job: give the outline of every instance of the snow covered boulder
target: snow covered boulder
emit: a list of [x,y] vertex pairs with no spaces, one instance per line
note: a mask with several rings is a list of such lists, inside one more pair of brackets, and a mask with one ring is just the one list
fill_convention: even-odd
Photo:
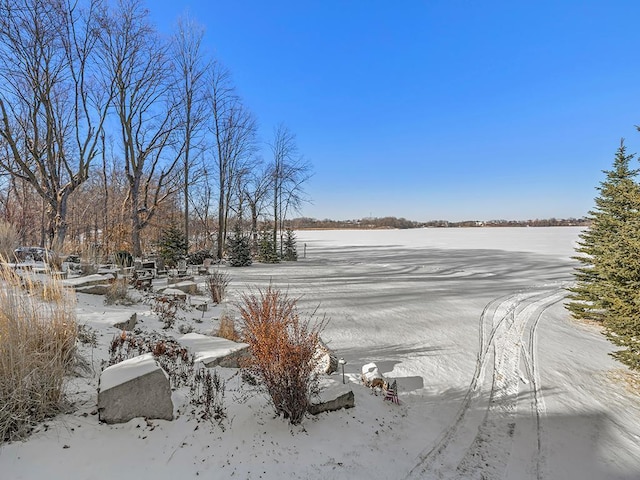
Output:
[[200,362],[207,368],[218,366],[229,368],[240,368],[241,359],[249,354],[248,350],[249,346],[245,343],[239,343],[219,337],[215,337],[194,333],[188,333],[178,339],[178,342],[194,354],[196,362]]
[[110,284],[95,284],[91,285],[76,287],[75,289],[77,293],[83,293],[95,295],[105,295],[109,292]]
[[179,290],[187,294],[188,294],[192,295],[197,294],[198,290],[197,284],[195,282],[191,281],[181,281],[183,282],[176,283],[172,285],[172,288],[175,289]]
[[327,411],[333,411],[345,408],[351,408],[355,406],[355,401],[354,394],[350,386],[334,378],[327,377],[320,379],[320,386],[321,392],[317,398],[313,398],[308,412],[314,415]]
[[69,287],[79,288],[86,287],[94,285],[106,285],[111,283],[115,279],[114,275],[110,274],[94,274],[80,277],[70,278],[62,281],[63,285]]
[[368,387],[375,388],[382,388],[384,385],[384,378],[379,371],[377,365],[372,362],[371,363],[365,364],[362,368],[362,372],[361,379],[364,385]]
[[135,312],[130,315],[127,314],[125,319],[121,321],[114,322],[114,327],[124,331],[133,331],[137,323],[137,313]]
[[318,361],[317,368],[318,373],[325,374],[329,375],[337,371],[338,367],[338,359],[335,355],[327,346],[322,340],[319,340],[318,344],[316,348],[316,357]]
[[184,291],[174,288],[166,288],[158,291],[163,295],[167,297],[172,297],[176,299],[182,300],[186,300],[187,296],[187,295]]
[[167,284],[169,285],[173,285],[185,282],[193,282],[195,277],[191,276],[174,276],[172,277],[168,277],[167,280]]
[[173,420],[173,407],[169,377],[155,360],[152,353],[148,353],[111,366],[104,370],[101,374],[98,395],[98,410],[100,420],[109,424],[124,423],[136,417]]

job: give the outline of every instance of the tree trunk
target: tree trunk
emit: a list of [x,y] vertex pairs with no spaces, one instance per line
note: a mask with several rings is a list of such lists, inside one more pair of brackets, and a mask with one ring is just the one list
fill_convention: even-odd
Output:
[[251,233],[253,245],[253,248],[256,248],[258,243],[258,234],[257,227],[258,219],[257,206],[255,202],[249,201],[250,208],[251,212]]
[[139,179],[134,179],[135,186],[131,188],[131,241],[132,255],[135,257],[141,257],[142,255],[141,240],[140,235],[142,228],[138,204],[139,200]]
[[50,247],[54,252],[61,252],[63,247],[66,236],[68,225],[66,221],[68,206],[68,193],[63,192],[57,200],[56,204],[55,215],[53,219],[51,244]]
[[217,259],[220,260],[223,258],[224,248],[224,234],[226,229],[225,220],[224,196],[220,194],[218,209],[218,222],[217,245]]

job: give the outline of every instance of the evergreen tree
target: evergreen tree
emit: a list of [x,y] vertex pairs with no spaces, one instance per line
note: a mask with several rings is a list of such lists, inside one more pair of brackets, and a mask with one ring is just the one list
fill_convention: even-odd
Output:
[[263,230],[260,236],[258,248],[258,257],[260,262],[267,263],[278,263],[280,259],[277,252],[277,249],[272,233],[265,230]]
[[598,189],[599,195],[595,200],[596,208],[588,214],[592,226],[581,234],[576,251],[581,255],[574,257],[580,264],[574,272],[576,283],[570,290],[568,309],[575,318],[593,320],[603,323],[607,335],[613,343],[626,349],[614,353],[615,357],[633,368],[640,368],[640,187],[635,179],[640,170],[629,168],[634,156],[626,154],[626,149],[622,142],[616,155],[612,169],[604,172],[606,177]]
[[239,223],[236,223],[234,230],[233,235],[228,238],[227,243],[229,252],[228,257],[229,265],[233,267],[237,267],[250,266],[252,263],[250,244],[250,240],[248,236],[244,236]]
[[168,228],[163,230],[161,237],[158,243],[159,254],[163,259],[167,267],[176,267],[179,260],[186,258],[187,250],[187,240],[183,231],[176,224],[171,224]]
[[287,228],[285,233],[284,248],[284,260],[289,261],[297,261],[298,258],[295,234],[291,228]]

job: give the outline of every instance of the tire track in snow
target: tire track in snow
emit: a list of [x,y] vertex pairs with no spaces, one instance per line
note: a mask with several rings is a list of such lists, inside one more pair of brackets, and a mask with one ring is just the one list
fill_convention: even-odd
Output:
[[[480,317],[478,328],[479,348],[475,370],[468,389],[453,422],[440,436],[433,447],[419,455],[417,464],[405,478],[423,478],[427,473],[434,478],[494,478],[496,470],[504,470],[508,460],[515,425],[513,421],[518,394],[520,349],[526,324],[532,323],[530,332],[534,333],[540,316],[549,307],[564,298],[563,290],[547,288],[541,291],[532,289],[496,298],[486,305]],[[475,408],[486,408],[484,416],[477,426],[473,424],[474,420],[469,413]],[[493,373],[490,386],[485,385],[484,375],[487,366],[493,358]],[[489,406],[480,406],[483,390],[489,395]],[[475,438],[469,439],[469,431],[477,431]],[[536,346],[532,342],[529,351]],[[462,446],[462,456],[458,453]]]
[[537,374],[535,352],[535,331],[542,315],[548,308],[564,299],[565,293],[561,290],[554,290],[525,299],[516,309],[506,326],[506,330],[499,335],[495,343],[496,360],[494,364],[493,384],[489,405],[482,423],[479,427],[475,439],[456,469],[457,478],[502,478],[509,462],[517,422],[516,413],[518,404],[520,375],[519,370],[520,356],[523,345],[527,343],[531,374],[532,415],[534,422],[537,451],[533,459],[537,478],[541,478],[542,447],[540,418],[544,410],[543,400],[539,387],[540,383]]
[[531,408],[535,419],[536,441],[535,470],[537,480],[545,478],[544,469],[544,461],[546,457],[543,447],[542,438],[542,418],[546,411],[544,400],[541,390],[541,385],[537,360],[537,328],[544,312],[556,304],[564,300],[565,294],[561,291],[551,297],[549,302],[537,310],[529,325],[528,332],[526,332],[521,345],[523,356],[528,378],[531,386],[530,389],[532,395],[531,402]]

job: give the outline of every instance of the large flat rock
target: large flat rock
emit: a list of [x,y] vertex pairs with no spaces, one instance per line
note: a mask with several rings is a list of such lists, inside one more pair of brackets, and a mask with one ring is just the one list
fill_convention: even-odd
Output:
[[327,411],[333,411],[345,408],[351,408],[355,406],[355,398],[350,384],[343,384],[342,381],[332,377],[322,377],[320,380],[320,396],[312,398],[312,402],[309,408],[309,413],[315,415]]
[[234,342],[220,337],[216,337],[193,333],[188,333],[178,339],[179,343],[190,350],[194,354],[196,362],[201,362],[207,367],[219,366],[230,368],[239,368],[240,359],[248,354],[248,344]]
[[198,293],[198,287],[196,283],[192,281],[182,281],[182,282],[171,284],[171,288],[179,290],[187,294],[193,295]]
[[174,288],[170,287],[166,287],[157,290],[158,293],[167,297],[172,297],[176,299],[182,300],[186,300],[188,294],[181,290]]
[[100,328],[112,326],[122,330],[132,331],[135,327],[137,323],[137,312],[121,311],[113,309],[110,309],[102,312],[96,311],[80,312],[77,314],[78,324],[85,324],[94,327],[98,327]]
[[150,352],[111,366],[104,370],[100,377],[100,384],[98,394],[98,409],[100,420],[110,424],[117,423],[123,423],[138,417],[173,420],[173,407],[169,377],[160,366]]
[[85,287],[94,285],[109,284],[116,277],[111,274],[93,274],[79,277],[69,278],[62,281],[63,285],[65,286],[77,288],[80,287]]
[[88,285],[75,287],[76,293],[85,293],[95,295],[107,295],[111,286],[110,284],[94,284]]

